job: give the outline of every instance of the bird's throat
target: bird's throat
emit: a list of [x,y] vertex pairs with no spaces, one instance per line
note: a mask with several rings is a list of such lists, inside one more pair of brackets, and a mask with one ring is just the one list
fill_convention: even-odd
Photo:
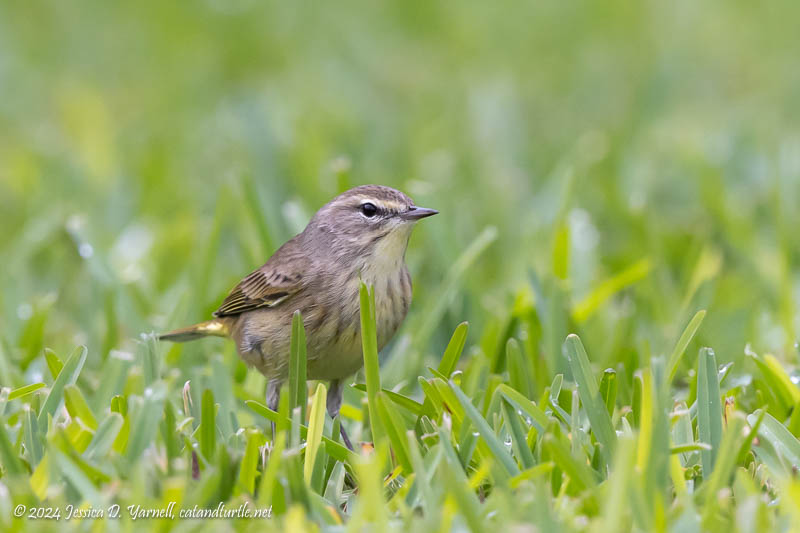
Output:
[[361,271],[363,281],[370,285],[375,285],[388,277],[394,277],[403,266],[404,258],[410,235],[411,227],[409,225],[396,228],[377,242],[371,254],[367,257]]

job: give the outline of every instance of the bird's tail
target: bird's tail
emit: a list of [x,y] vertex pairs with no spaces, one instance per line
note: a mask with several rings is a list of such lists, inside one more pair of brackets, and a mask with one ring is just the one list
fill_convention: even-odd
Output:
[[220,319],[213,319],[201,323],[178,329],[159,335],[159,340],[163,340],[173,342],[184,342],[198,339],[204,337],[210,336],[227,337],[230,333],[230,328],[228,322]]

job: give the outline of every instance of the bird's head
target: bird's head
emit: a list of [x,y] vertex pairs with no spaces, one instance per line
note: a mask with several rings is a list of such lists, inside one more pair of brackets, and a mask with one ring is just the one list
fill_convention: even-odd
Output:
[[337,196],[319,210],[312,219],[307,230],[311,230],[323,238],[331,239],[330,244],[337,248],[344,247],[361,255],[378,253],[388,258],[396,256],[402,257],[405,252],[411,230],[418,220],[437,214],[436,210],[416,206],[408,196],[397,190],[389,187],[376,185],[364,185],[349,190]]

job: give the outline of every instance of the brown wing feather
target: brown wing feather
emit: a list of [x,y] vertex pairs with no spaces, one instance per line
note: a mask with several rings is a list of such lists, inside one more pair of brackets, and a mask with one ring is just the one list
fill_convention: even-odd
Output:
[[217,317],[235,315],[261,307],[273,307],[285,301],[298,292],[304,286],[307,260],[295,238],[283,245],[264,265],[247,276],[233,289],[220,306],[213,314]]

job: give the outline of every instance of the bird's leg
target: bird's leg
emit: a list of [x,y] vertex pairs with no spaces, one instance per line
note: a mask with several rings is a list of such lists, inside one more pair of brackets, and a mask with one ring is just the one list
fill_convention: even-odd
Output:
[[[340,408],[342,403],[343,387],[341,380],[334,380],[330,382],[330,387],[327,394],[327,401],[326,399],[327,410],[332,419],[336,418],[339,414]],[[349,450],[353,451],[353,448],[349,438],[345,430],[344,425],[340,423],[340,432],[344,443]]]
[[[277,380],[270,380],[267,385],[266,398],[267,407],[273,411],[277,412],[279,408],[281,381]],[[275,439],[276,433],[276,423],[272,421],[271,425],[273,440]]]

